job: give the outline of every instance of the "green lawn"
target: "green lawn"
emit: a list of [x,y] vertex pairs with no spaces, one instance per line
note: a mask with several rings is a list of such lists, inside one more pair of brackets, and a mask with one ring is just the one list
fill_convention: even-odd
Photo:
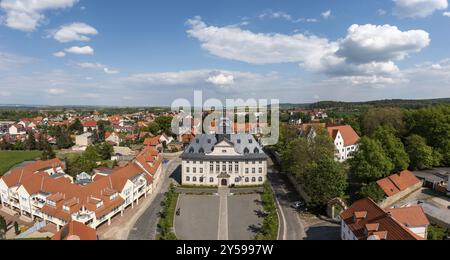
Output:
[[4,174],[14,166],[25,161],[38,159],[42,153],[41,151],[0,151],[0,177]]

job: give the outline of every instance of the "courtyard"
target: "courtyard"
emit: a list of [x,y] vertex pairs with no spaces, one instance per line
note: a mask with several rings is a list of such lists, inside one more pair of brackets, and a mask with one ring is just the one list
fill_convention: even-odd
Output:
[[261,226],[263,220],[261,203],[259,194],[237,195],[230,195],[228,190],[223,190],[217,195],[180,195],[177,206],[180,210],[180,215],[175,217],[175,232],[178,238],[182,240],[252,240]]

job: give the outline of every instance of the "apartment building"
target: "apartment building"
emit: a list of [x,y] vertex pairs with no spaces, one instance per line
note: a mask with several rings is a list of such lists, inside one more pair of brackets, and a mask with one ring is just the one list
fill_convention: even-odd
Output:
[[162,158],[157,152],[150,148],[146,148],[136,158],[126,166],[109,171],[97,172],[90,183],[76,184],[73,179],[64,173],[65,165],[57,159],[48,161],[39,161],[11,171],[0,179],[0,195],[2,207],[7,207],[35,221],[42,221],[55,224],[58,230],[73,221],[78,222],[95,229],[105,223],[110,224],[113,217],[123,214],[126,208],[133,207],[139,203],[139,198],[145,197],[152,193],[154,187],[159,180],[162,173]]

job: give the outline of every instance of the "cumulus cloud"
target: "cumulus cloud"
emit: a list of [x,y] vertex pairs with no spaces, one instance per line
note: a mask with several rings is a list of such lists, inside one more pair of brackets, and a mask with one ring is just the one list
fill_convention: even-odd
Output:
[[62,51],[58,52],[53,53],[53,56],[58,58],[62,58],[66,56],[66,53]]
[[126,84],[152,86],[168,86],[181,87],[185,86],[202,88],[219,87],[219,88],[226,87],[229,89],[240,89],[242,92],[246,88],[274,80],[278,77],[275,75],[269,75],[237,71],[202,69],[204,70],[192,70],[173,72],[151,73],[135,74],[120,80]]
[[28,32],[33,31],[38,27],[45,18],[44,13],[49,10],[54,10],[59,9],[70,8],[79,1],[77,0],[7,0],[2,0],[0,3],[0,8],[6,12],[5,24],[10,28]]
[[312,35],[296,34],[291,35],[281,34],[270,34],[256,33],[236,27],[226,27],[208,26],[199,16],[187,21],[189,28],[187,32],[189,36],[198,39],[201,43],[202,48],[219,57],[255,64],[299,63],[305,70],[320,72],[334,77],[345,76],[369,76],[373,74],[386,77],[390,74],[396,74],[400,71],[394,62],[405,58],[409,55],[420,51],[429,45],[430,41],[429,34],[421,30],[400,31],[397,27],[388,25],[381,26],[373,25],[353,25],[348,29],[347,34],[344,38],[334,41]]
[[218,74],[210,76],[206,81],[211,83],[215,85],[223,86],[232,85],[234,84],[234,76],[230,74],[218,73]]
[[418,52],[430,44],[430,38],[428,33],[422,30],[400,31],[397,27],[388,25],[379,26],[368,24],[366,25],[353,25],[348,29],[346,38],[341,41],[339,51],[336,53],[341,57],[345,57],[347,61],[356,63],[379,62],[404,59],[408,54]]
[[397,16],[404,17],[412,17],[412,18],[416,17],[421,18],[426,17],[432,15],[436,11],[440,10],[444,10],[448,8],[448,0],[394,0],[395,6],[394,12]]
[[443,16],[450,17],[450,12],[445,12],[444,11]]
[[333,49],[333,44],[328,41],[328,39],[300,34],[291,35],[254,33],[250,31],[235,27],[223,27],[209,26],[203,22],[200,17],[196,17],[187,21],[189,28],[187,32],[189,36],[198,39],[202,44],[202,48],[217,56],[228,59],[241,61],[254,64],[270,64],[296,62],[306,62],[313,63],[326,52]]
[[77,46],[76,46],[69,48],[65,49],[65,52],[73,54],[82,55],[93,55],[94,53],[94,49],[92,47],[88,46],[81,47]]
[[328,10],[322,13],[321,12],[321,16],[325,19],[328,19],[331,15],[332,14],[331,10]]
[[97,35],[98,31],[93,27],[87,24],[83,23],[71,23],[73,24],[65,25],[61,26],[60,28],[51,32],[51,36],[56,40],[59,42],[64,43],[76,41],[86,42],[91,40],[88,36],[89,35]]

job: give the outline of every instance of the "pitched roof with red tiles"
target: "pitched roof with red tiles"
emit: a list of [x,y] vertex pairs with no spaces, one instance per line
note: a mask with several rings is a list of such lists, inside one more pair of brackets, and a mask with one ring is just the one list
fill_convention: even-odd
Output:
[[[373,200],[365,198],[356,202],[341,214],[341,218],[357,238],[359,240],[366,240],[372,236],[376,235],[379,239],[392,240],[424,240],[407,228],[377,205]],[[357,214],[362,212],[366,214]]]
[[414,206],[410,207],[400,208],[389,209],[388,211],[391,216],[399,222],[405,226],[411,228],[422,227],[430,225],[430,223],[424,212],[423,208],[420,206]]
[[[84,206],[93,210],[98,217],[107,214],[112,210],[123,204],[124,200],[119,196],[114,197],[113,194],[120,193],[123,189],[126,182],[133,179],[143,173],[147,181],[147,185],[151,184],[155,173],[161,162],[161,158],[157,151],[151,148],[147,148],[140,154],[141,162],[145,164],[142,168],[136,163],[132,163],[122,168],[115,169],[110,175],[101,178],[97,178],[92,182],[84,186],[78,185],[71,182],[65,178],[52,178],[47,173],[39,171],[55,164],[63,164],[59,160],[39,161],[29,164],[24,167],[15,169],[1,178],[9,187],[22,186],[26,189],[30,196],[42,192],[52,194],[46,199],[55,203],[55,205],[51,205],[47,204],[42,208],[42,212],[62,220],[70,221],[72,214],[77,212]],[[103,206],[98,208],[89,204],[96,198],[103,202]],[[148,163],[150,158],[154,159],[152,163]]]
[[153,176],[155,175],[159,167],[161,166],[162,162],[162,158],[161,156],[154,148],[150,147],[146,147],[141,153],[136,156],[136,161],[139,165],[145,169],[145,171]]
[[93,120],[88,120],[90,121],[86,121],[82,122],[83,127],[95,127],[97,126],[97,122]]
[[338,132],[340,132],[344,140],[344,144],[345,146],[349,146],[357,144],[360,138],[358,134],[356,132],[352,127],[348,125],[343,125],[345,126],[337,126],[329,127],[327,128],[330,136],[331,137],[332,137],[334,141],[336,137]]
[[146,138],[144,142],[144,145],[147,146],[156,146],[162,143],[160,141],[161,136],[160,135],[158,136],[152,137],[150,138]]
[[405,170],[398,174],[395,174],[381,180],[377,181],[377,183],[381,189],[385,192],[385,194],[389,197],[393,196],[421,182],[413,173],[407,170]]
[[73,221],[68,224],[68,225],[64,227],[57,233],[52,237],[52,240],[98,240],[96,230],[89,227],[83,224],[78,222]]

